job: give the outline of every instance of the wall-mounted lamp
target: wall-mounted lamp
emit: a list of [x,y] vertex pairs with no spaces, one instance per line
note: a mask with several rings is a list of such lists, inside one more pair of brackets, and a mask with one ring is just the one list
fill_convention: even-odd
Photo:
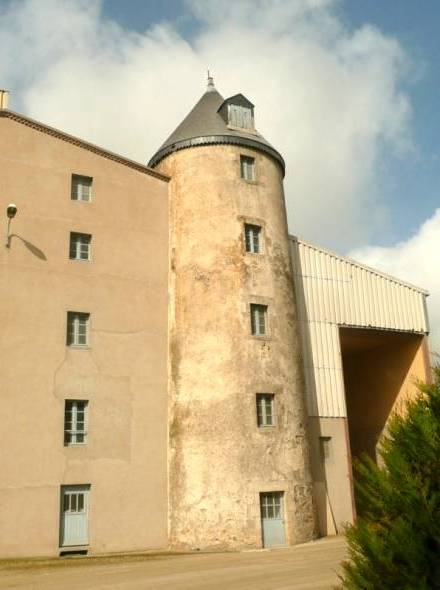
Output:
[[18,210],[16,205],[14,204],[9,204],[6,210],[8,220],[7,227],[7,233],[6,248],[10,248],[11,235],[10,234],[10,227],[11,221],[15,216]]

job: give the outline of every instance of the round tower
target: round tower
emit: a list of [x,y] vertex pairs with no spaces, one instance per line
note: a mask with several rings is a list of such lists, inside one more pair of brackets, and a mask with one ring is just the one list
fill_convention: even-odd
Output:
[[177,548],[234,548],[292,544],[309,540],[314,534],[314,516],[306,434],[306,420],[300,346],[296,323],[296,314],[283,189],[284,159],[254,128],[254,106],[241,93],[224,101],[209,78],[207,90],[186,118],[148,163],[170,177],[170,303],[169,478],[170,544]]

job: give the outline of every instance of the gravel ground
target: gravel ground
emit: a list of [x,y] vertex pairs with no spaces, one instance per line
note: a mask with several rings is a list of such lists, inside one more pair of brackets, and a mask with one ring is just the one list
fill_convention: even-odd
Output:
[[18,561],[0,563],[0,589],[30,590],[207,590],[330,590],[336,585],[340,562],[346,557],[346,546],[343,537],[333,537],[306,544],[287,548],[233,553],[165,554],[133,555],[68,560]]

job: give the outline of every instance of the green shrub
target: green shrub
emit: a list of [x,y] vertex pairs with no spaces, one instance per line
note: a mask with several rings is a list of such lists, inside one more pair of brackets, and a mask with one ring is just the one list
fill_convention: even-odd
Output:
[[408,402],[404,415],[395,415],[391,418],[386,436],[379,450],[383,465],[379,467],[366,455],[355,464],[356,480],[356,494],[359,517],[356,523],[347,530],[350,560],[343,564],[342,588],[354,590],[425,590],[440,589],[440,367],[434,370],[434,381],[432,385],[419,384],[420,393],[416,400]]

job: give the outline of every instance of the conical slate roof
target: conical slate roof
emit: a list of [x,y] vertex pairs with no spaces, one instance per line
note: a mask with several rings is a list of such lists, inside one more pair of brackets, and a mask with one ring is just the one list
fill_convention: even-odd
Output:
[[218,112],[225,100],[214,87],[211,78],[207,90],[182,122],[168,138],[150,160],[148,166],[155,167],[161,160],[174,151],[202,145],[227,144],[240,145],[262,151],[270,155],[280,164],[284,175],[285,165],[282,157],[257,131],[247,132],[243,130],[229,127],[224,119]]

